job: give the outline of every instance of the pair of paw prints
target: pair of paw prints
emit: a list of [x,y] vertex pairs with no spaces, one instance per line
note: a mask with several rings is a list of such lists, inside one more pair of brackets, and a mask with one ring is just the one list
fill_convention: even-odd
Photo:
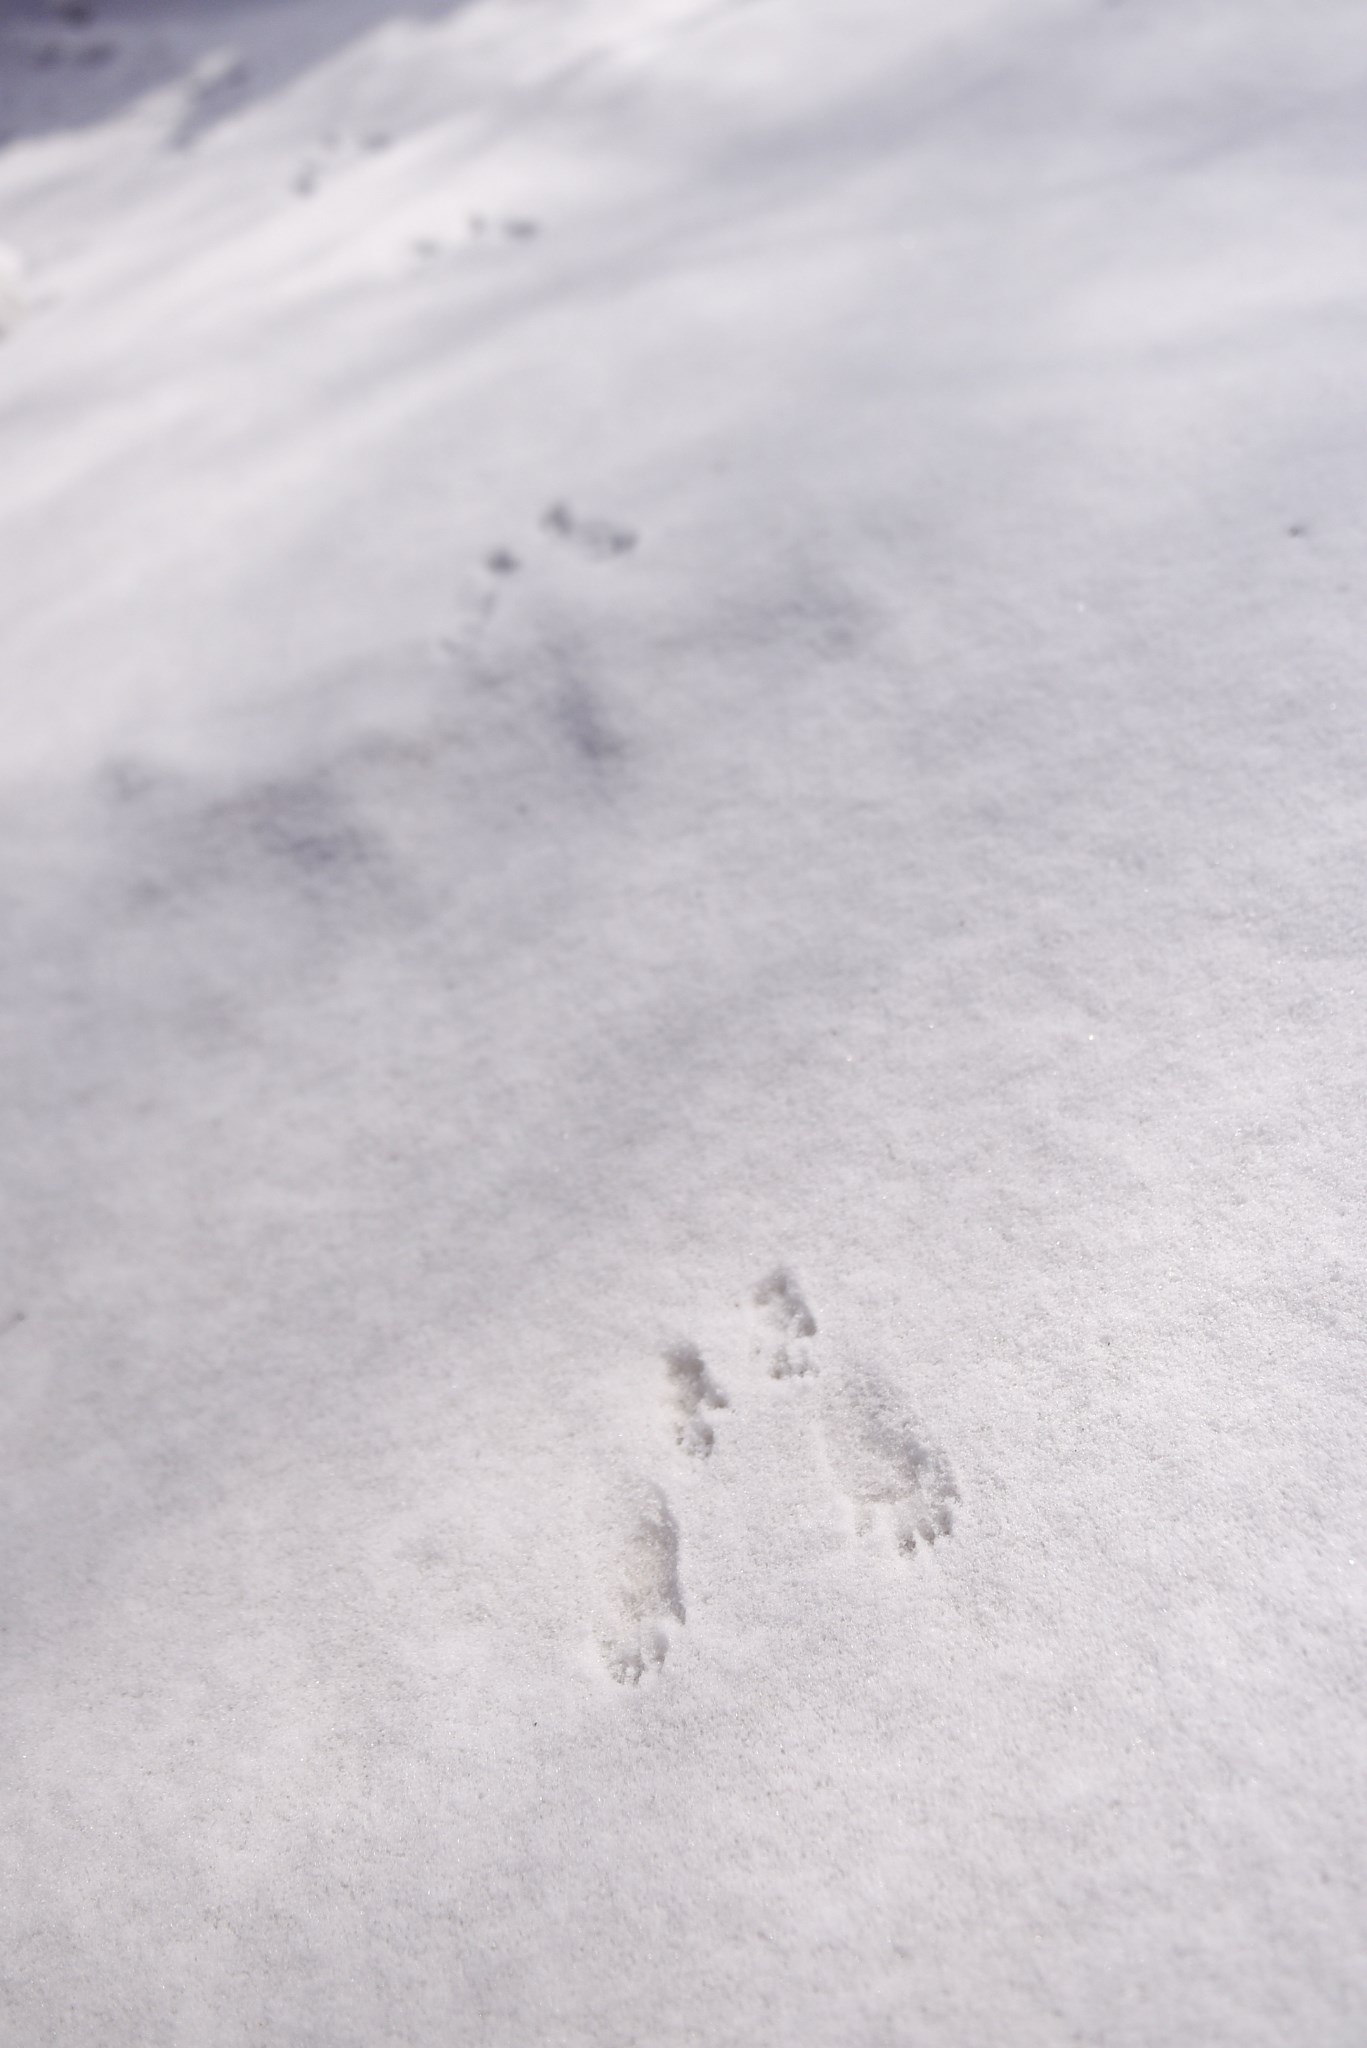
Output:
[[464,235],[458,240],[436,235],[427,235],[417,238],[411,245],[411,254],[420,263],[427,264],[440,262],[454,256],[460,247],[471,242],[505,241],[526,242],[536,239],[541,231],[540,221],[528,216],[497,217],[476,213],[467,217]]
[[[684,1625],[687,1613],[679,1577],[679,1528],[665,1491],[656,1482],[642,1482],[617,1504],[621,1535],[615,1562],[609,1569],[609,1615],[598,1641],[608,1676],[621,1685],[636,1685],[663,1666],[669,1649],[669,1624]],[[710,1458],[716,1435],[708,1414],[729,1406],[694,1344],[680,1341],[663,1352],[667,1397],[675,1443],[686,1456]]]
[[[812,1401],[811,1419],[823,1468],[844,1504],[857,1538],[906,1557],[951,1535],[958,1490],[947,1456],[904,1407],[891,1383],[862,1362],[827,1364],[816,1356],[817,1322],[789,1270],[778,1267],[751,1291],[750,1367],[769,1381],[795,1381],[799,1402]],[[613,1573],[612,1618],[599,1638],[604,1664],[617,1683],[634,1685],[664,1667],[672,1628],[687,1623],[681,1576],[679,1525],[663,1486],[643,1481],[621,1516],[623,1532]],[[695,1343],[680,1340],[663,1351],[663,1400],[675,1449],[690,1460],[709,1460],[717,1447],[717,1421],[732,1405]]]
[[[464,630],[437,636],[435,651],[446,662],[474,657],[500,608],[502,594],[527,566],[521,552],[502,542],[486,551],[482,563],[483,577],[469,599]],[[567,502],[559,499],[548,507],[539,520],[540,531],[585,560],[601,563],[624,557],[638,547],[640,536],[635,529],[603,516],[578,512]],[[590,743],[579,750],[592,754],[617,751],[614,747],[601,745],[601,735],[590,734]]]
[[323,135],[297,167],[293,181],[293,190],[297,196],[307,198],[313,195],[338,172],[368,156],[382,152],[391,147],[392,138],[387,131],[378,130],[359,136],[345,135],[333,132]]
[[[543,513],[540,523],[541,529],[585,558],[598,561],[607,561],[631,552],[638,544],[639,536],[634,529],[600,516],[577,513],[566,501],[556,501]],[[518,574],[523,565],[521,557],[510,547],[499,544],[484,556],[484,568],[492,577],[505,578]]]
[[560,500],[548,507],[541,520],[542,529],[586,558],[601,561],[612,560],[632,551],[637,546],[639,537],[635,530],[605,517],[578,512],[566,501]]

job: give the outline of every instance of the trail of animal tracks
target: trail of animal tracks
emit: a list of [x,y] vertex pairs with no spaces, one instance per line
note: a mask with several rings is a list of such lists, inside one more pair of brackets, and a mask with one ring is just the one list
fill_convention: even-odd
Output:
[[1367,1425],[1364,1333],[1364,379],[1367,18],[1346,0],[467,0],[262,0],[262,5],[10,0],[0,35],[0,2038],[18,2048],[476,2043],[491,2047],[1356,2048],[1367,2036]]

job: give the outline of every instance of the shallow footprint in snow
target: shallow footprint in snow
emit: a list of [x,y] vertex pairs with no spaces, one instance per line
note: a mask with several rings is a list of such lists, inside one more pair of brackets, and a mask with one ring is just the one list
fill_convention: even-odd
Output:
[[753,1354],[763,1362],[770,1376],[779,1379],[810,1374],[816,1371],[810,1344],[816,1333],[816,1321],[790,1272],[780,1265],[756,1286],[751,1297],[756,1320]]
[[676,1417],[676,1441],[689,1456],[710,1457],[716,1436],[705,1411],[724,1409],[728,1406],[726,1395],[717,1387],[697,1347],[693,1343],[683,1342],[670,1347],[664,1354],[668,1380],[670,1402]]
[[664,1665],[669,1645],[666,1622],[684,1623],[685,1609],[679,1578],[679,1540],[677,1524],[662,1489],[652,1483],[642,1483],[625,1502],[616,1560],[608,1567],[606,1587],[608,1617],[599,1635],[599,1646],[609,1675],[620,1685],[635,1685]]
[[850,1367],[827,1384],[820,1426],[824,1449],[839,1488],[852,1509],[857,1535],[868,1536],[889,1524],[896,1550],[910,1556],[920,1541],[930,1545],[951,1534],[958,1489],[945,1454],[901,1404],[891,1386],[866,1367]]
[[635,548],[639,537],[634,530],[603,518],[576,514],[566,501],[556,501],[543,515],[541,523],[544,529],[591,559],[606,560],[618,557]]

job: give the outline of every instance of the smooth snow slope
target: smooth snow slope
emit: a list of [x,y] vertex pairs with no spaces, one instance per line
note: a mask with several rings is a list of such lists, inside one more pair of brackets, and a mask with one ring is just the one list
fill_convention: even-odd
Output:
[[0,1763],[0,2035],[18,2048],[438,2044],[855,2048],[1355,2048],[1367,2038],[1367,1387],[1363,1380],[1367,345],[1367,13],[1349,0],[485,0],[391,12],[378,0],[38,9],[0,15],[0,889],[3,1728]]

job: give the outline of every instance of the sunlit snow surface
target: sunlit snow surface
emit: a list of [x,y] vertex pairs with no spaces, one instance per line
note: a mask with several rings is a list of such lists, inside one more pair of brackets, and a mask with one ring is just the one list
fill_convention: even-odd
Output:
[[1367,945],[1367,11],[1351,0],[302,0],[252,6],[16,0],[0,11],[0,1669],[0,2034],[7,2047],[628,2048],[1358,2048],[1367,2038],[1367,1381],[1364,1377]]

